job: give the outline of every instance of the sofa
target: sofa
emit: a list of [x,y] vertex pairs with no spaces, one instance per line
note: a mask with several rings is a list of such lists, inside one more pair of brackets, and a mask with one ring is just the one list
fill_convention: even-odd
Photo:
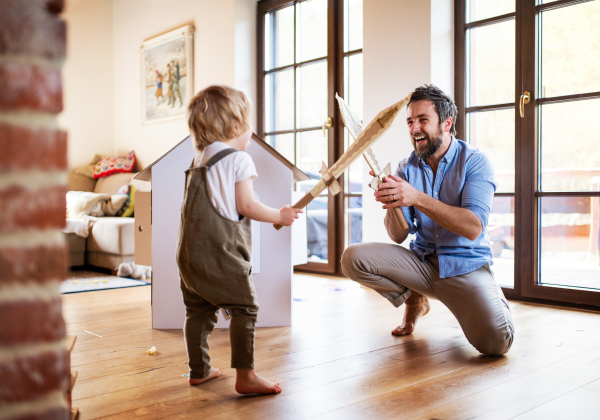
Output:
[[[65,233],[67,245],[69,249],[70,266],[77,266],[86,264],[109,269],[114,269],[124,262],[134,262],[134,217],[98,217],[89,227],[89,234],[87,238],[78,235],[74,233]],[[130,183],[135,173],[117,173],[97,180],[72,172],[69,176],[69,191],[85,191],[113,195],[125,184]]]

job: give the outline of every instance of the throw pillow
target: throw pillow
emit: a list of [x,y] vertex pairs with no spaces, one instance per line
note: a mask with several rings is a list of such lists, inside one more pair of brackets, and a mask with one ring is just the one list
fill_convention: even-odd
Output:
[[94,177],[94,170],[97,163],[101,160],[110,157],[106,155],[96,154],[93,159],[89,164],[79,167],[74,170],[74,173],[82,175],[93,179]]
[[116,215],[122,217],[129,217],[133,216],[134,212],[134,201],[135,187],[129,183],[122,186],[119,190],[117,194],[122,194],[127,196],[127,200]]
[[118,173],[127,173],[132,172],[135,165],[135,155],[133,151],[127,153],[129,154],[104,159],[100,160],[95,166],[93,177],[96,179]]
[[132,185],[131,184],[129,199],[129,204],[127,208],[123,214],[122,213],[122,217],[133,217],[134,215],[135,203],[135,194],[136,190],[134,186]]

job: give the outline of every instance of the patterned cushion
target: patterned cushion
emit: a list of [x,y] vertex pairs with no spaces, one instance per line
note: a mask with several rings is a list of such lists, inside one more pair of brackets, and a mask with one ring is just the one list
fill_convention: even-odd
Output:
[[136,161],[134,152],[132,151],[125,155],[107,158],[101,160],[96,164],[93,175],[95,179],[108,176],[117,173],[127,173],[132,172]]

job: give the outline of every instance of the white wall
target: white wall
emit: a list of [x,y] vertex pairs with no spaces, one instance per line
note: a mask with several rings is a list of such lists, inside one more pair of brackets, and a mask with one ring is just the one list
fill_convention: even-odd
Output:
[[141,96],[141,77],[139,49],[142,42],[146,39],[188,23],[193,23],[196,29],[194,37],[194,89],[197,91],[211,84],[219,83],[233,85],[235,81],[234,76],[234,52],[235,0],[153,0],[114,0],[114,93],[115,97],[114,112],[114,151],[119,152],[134,150],[142,168],[151,163],[189,134],[185,117],[172,121],[146,125],[142,125]]
[[257,64],[256,59],[257,51],[256,46],[257,0],[235,0],[235,7],[235,81],[234,86],[248,95],[253,107],[253,126],[257,127],[256,99],[257,97],[256,91],[257,87]]
[[135,150],[140,168],[146,167],[189,134],[185,117],[167,122],[142,125],[141,90],[140,45],[146,39],[187,23],[193,23],[196,28],[194,42],[194,92],[212,84],[226,84],[243,90],[249,97],[252,103],[256,103],[256,0],[68,0],[65,16],[69,30],[69,58],[64,67],[65,95],[66,108],[61,117],[62,124],[69,132],[69,166],[73,168],[89,162],[95,153],[113,154]]
[[63,17],[67,23],[67,58],[62,69],[64,110],[59,117],[59,124],[68,131],[68,166],[72,168],[89,163],[96,153],[111,154],[113,150],[113,131],[114,127],[113,112],[114,97],[113,92],[113,22],[112,0],[68,0]]
[[[364,0],[364,36],[363,40],[364,68],[364,121],[370,121],[384,108],[402,99],[420,85],[432,83],[437,85],[453,97],[453,19],[452,14],[454,0]],[[405,123],[406,113],[404,109],[399,113],[395,122],[375,145],[373,149],[382,167],[391,159],[394,170],[399,161],[409,156],[413,149]],[[363,242],[390,242],[383,225],[384,211],[373,197],[373,192],[367,185],[371,178],[365,171],[363,191],[365,195],[363,202]]]

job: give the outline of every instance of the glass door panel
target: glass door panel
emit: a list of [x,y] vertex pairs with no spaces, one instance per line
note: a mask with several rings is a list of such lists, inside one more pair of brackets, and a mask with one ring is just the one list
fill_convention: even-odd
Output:
[[546,11],[540,15],[541,31],[541,84],[542,88],[541,97],[551,97],[596,91],[600,91],[600,79],[598,71],[600,67],[600,49],[598,43],[600,39],[600,1],[592,1]]
[[[320,168],[323,161],[327,162],[328,150],[328,141],[323,135],[323,130],[317,130],[301,132],[297,133],[297,166],[312,178],[310,181],[300,182],[300,189],[306,193],[312,188],[321,177],[319,173]],[[308,256],[308,260],[314,262],[328,262],[328,244],[329,240],[328,233],[328,190],[326,189],[308,205],[306,210],[307,222]]]
[[[297,98],[297,128],[322,127],[327,117],[327,101],[328,97],[327,92],[327,61],[322,61],[317,63],[304,65],[297,68],[296,79],[297,77],[297,92],[296,96]],[[321,137],[324,137],[321,131]]]
[[600,290],[600,273],[598,243],[599,237],[598,233],[599,201],[600,197],[543,197],[541,201],[541,225],[540,262],[541,284],[546,285]]
[[344,52],[357,50],[363,48],[363,0],[344,0]]
[[578,293],[577,301],[600,302],[599,228],[600,174],[600,135],[594,126],[600,112],[600,80],[597,69],[600,64],[598,41],[600,34],[600,1],[561,4],[555,8],[538,7],[539,71],[539,85],[537,91],[537,141],[539,161],[537,179],[538,212],[537,287],[542,286],[557,296]]
[[302,62],[327,56],[327,0],[312,0],[296,3],[296,62]]
[[467,58],[468,71],[467,80],[469,81],[467,90],[468,106],[478,106],[509,103],[514,102],[515,92],[515,19],[510,20],[470,29],[467,32],[468,53]]
[[500,110],[470,113],[468,114],[467,133],[467,139],[470,144],[485,152],[492,162],[495,169],[496,179],[498,186],[497,192],[514,192],[515,176],[515,130],[514,109],[510,108]]
[[[323,136],[323,130],[317,130],[315,131],[307,131],[297,133],[296,143],[297,147],[297,158],[296,165],[303,171],[311,176],[322,178],[318,171],[321,169],[322,161],[327,162],[328,152],[328,145],[327,138]],[[327,190],[325,190],[325,194],[327,194]]]
[[294,7],[287,7],[274,12],[265,14],[265,39],[270,41],[265,43],[265,70],[286,66],[294,63]]
[[287,133],[289,134],[270,135],[265,137],[266,142],[268,143],[273,147],[287,159],[291,162],[296,162],[295,139],[295,133]]
[[488,222],[487,228],[494,261],[493,270],[496,279],[501,286],[514,287],[514,261],[515,239],[515,198],[506,196],[498,197],[497,195],[494,199]]
[[466,22],[472,22],[482,20],[515,12],[515,0],[467,0],[467,11]]
[[294,71],[293,70],[285,70],[268,74],[265,81],[265,100],[267,112],[265,114],[265,125],[268,132],[294,129]]
[[600,99],[583,100],[546,104],[539,106],[541,158],[541,191],[590,191],[600,177],[600,131],[594,127],[600,115]]

